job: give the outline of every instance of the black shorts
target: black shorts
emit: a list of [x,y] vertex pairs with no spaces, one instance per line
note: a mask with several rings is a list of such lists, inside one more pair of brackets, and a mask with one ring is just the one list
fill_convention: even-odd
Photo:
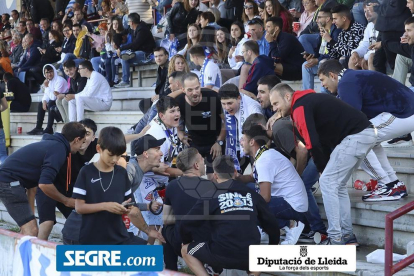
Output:
[[175,232],[175,224],[172,224],[168,225],[164,225],[162,229],[162,234],[167,243],[170,244],[174,251],[176,255],[180,256],[181,258],[181,245],[182,243],[181,238],[178,238]]
[[212,267],[214,271],[218,272],[224,269],[235,269],[249,271],[249,262],[248,258],[245,260],[236,255],[234,258],[229,257],[219,256],[211,252],[211,248],[212,244],[211,242],[193,242],[188,245],[187,249],[187,253],[192,256],[196,258],[204,264],[207,264]]
[[[41,189],[37,189],[36,197],[36,201],[39,219],[39,224],[40,224],[46,221],[54,221],[54,225],[56,222],[56,214],[55,209],[58,208],[58,209],[64,216],[66,219],[70,215],[73,209],[64,205],[63,203],[55,201],[55,200],[47,196]],[[54,184],[49,184],[52,185]]]
[[0,182],[0,199],[5,206],[7,211],[11,217],[15,220],[19,227],[20,227],[29,222],[35,219],[31,208],[30,207],[26,193],[26,189],[17,181],[16,182],[8,183]]

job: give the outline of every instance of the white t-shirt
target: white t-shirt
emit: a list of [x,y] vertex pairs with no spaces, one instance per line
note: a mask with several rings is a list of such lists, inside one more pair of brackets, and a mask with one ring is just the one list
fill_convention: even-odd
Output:
[[207,64],[204,69],[204,86],[211,85],[213,86],[213,89],[217,89],[218,90],[222,85],[222,77],[220,69],[218,65],[212,60],[210,60]]
[[258,176],[257,183],[266,182],[271,182],[271,196],[283,197],[292,207],[296,212],[306,212],[308,209],[308,199],[304,184],[291,162],[285,157],[274,149],[269,149],[262,153],[262,154],[256,162],[255,166]]

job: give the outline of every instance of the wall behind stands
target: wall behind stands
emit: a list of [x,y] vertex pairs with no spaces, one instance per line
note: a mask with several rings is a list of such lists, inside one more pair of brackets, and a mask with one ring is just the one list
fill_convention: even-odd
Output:
[[[86,274],[79,272],[64,272],[60,273],[55,270],[56,264],[56,243],[48,242],[31,237],[21,235],[17,233],[1,229],[0,230],[0,276],[12,276],[35,275],[43,275],[47,276],[51,275],[80,276]],[[87,276],[116,276],[128,276],[137,275],[137,273],[135,272],[115,272],[111,273],[93,272],[88,272]],[[170,271],[165,271],[161,272],[138,273],[143,276],[147,275],[156,276],[185,276],[186,274]]]
[[11,14],[9,13],[13,10],[18,8],[16,7],[20,7],[20,5],[18,5],[18,1],[20,4],[21,0],[1,0],[0,3],[0,14],[7,13]]

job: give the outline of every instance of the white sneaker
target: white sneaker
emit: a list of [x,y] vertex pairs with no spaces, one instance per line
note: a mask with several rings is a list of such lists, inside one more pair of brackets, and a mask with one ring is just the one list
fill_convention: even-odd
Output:
[[269,235],[265,232],[259,227],[257,228],[259,229],[261,236],[261,242],[259,243],[264,244],[269,244]]
[[286,232],[286,238],[282,243],[281,241],[281,245],[295,245],[297,242],[305,226],[301,221],[297,222],[296,226],[292,228],[287,227],[289,226],[284,227],[284,229]]

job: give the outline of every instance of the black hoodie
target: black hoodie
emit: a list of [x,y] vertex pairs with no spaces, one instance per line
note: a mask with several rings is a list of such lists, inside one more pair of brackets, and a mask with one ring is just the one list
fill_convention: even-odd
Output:
[[53,184],[54,181],[61,167],[65,162],[67,157],[70,152],[70,147],[69,143],[63,135],[59,133],[52,134],[54,135],[45,134],[40,142],[30,144],[18,150],[8,157],[0,167],[0,181],[2,182],[9,183],[18,180],[23,187],[29,189],[38,186],[38,184]]

